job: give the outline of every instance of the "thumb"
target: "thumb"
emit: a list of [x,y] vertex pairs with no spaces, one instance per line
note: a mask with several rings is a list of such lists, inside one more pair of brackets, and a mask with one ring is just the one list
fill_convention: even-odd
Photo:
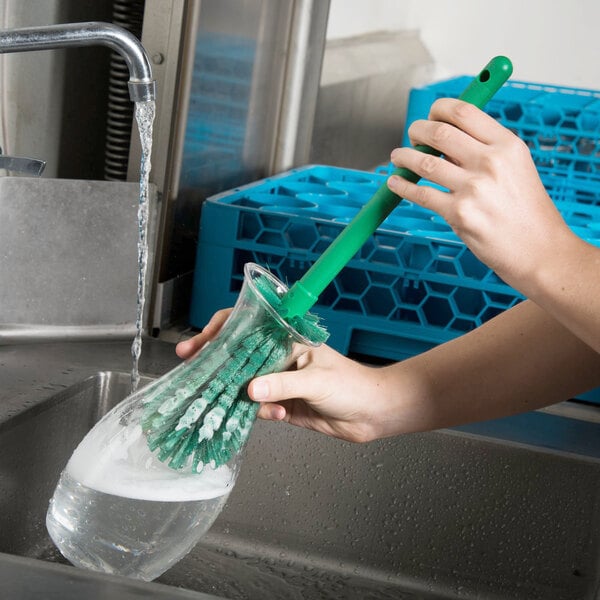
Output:
[[299,398],[306,399],[309,403],[314,393],[320,386],[314,382],[312,377],[307,377],[305,372],[299,371],[286,371],[279,373],[275,373],[259,377],[251,381],[248,387],[248,394],[252,400],[259,402],[277,402]]

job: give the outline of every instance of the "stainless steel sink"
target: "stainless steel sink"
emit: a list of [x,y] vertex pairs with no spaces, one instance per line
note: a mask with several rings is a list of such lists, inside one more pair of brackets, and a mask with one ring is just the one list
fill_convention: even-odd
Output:
[[[599,597],[600,579],[600,460],[448,431],[406,436],[365,445],[353,445],[281,424],[257,422],[247,448],[241,474],[223,513],[201,543],[186,557],[158,580],[162,583],[233,599],[275,598],[392,599],[472,598],[546,600],[593,600]],[[128,393],[129,375],[115,371],[99,372],[0,423],[0,552],[65,563],[48,538],[44,522],[48,501],[71,452],[95,421]]]

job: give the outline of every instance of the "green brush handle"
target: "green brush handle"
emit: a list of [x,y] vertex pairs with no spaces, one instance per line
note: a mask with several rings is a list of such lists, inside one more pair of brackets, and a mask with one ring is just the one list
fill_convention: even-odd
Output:
[[[402,199],[389,190],[386,183],[384,183],[299,281],[292,286],[282,299],[280,314],[287,318],[304,315],[316,302],[319,296],[397,205]],[[512,72],[512,62],[504,56],[497,56],[490,61],[462,93],[459,98],[480,108],[484,106],[509,78]],[[419,181],[420,177],[406,168],[398,168],[393,173],[415,183]],[[428,154],[439,156],[439,152],[432,148],[424,145],[416,145],[415,149]]]

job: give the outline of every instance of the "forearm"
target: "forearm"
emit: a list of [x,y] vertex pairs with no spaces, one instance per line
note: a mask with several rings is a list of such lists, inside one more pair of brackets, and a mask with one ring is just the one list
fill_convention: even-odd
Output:
[[591,246],[567,231],[561,240],[555,243],[556,253],[547,257],[530,281],[522,286],[527,295],[597,352],[600,353],[600,248]]
[[383,369],[386,393],[385,407],[380,424],[381,437],[407,432],[435,429],[522,412],[558,402],[600,385],[600,356],[544,310],[531,301],[525,301],[488,322],[476,330],[413,358]]

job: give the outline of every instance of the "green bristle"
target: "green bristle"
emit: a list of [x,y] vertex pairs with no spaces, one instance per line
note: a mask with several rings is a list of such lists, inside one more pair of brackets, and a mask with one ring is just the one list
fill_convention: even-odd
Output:
[[193,431],[187,430],[181,430],[174,433],[172,441],[170,439],[168,445],[169,446],[165,445],[164,449],[167,450],[167,446],[170,452],[169,456],[171,459],[175,457],[180,452],[182,448],[185,448],[190,437],[193,436]]
[[[230,433],[228,432],[223,432],[223,438],[226,442],[233,450],[235,452],[239,451],[243,445],[246,439],[243,435],[243,432],[238,425],[238,427],[236,430]],[[227,433],[227,439],[224,437]]]
[[179,415],[194,401],[195,396],[193,390],[185,391],[181,389],[175,394],[163,397],[163,402],[159,404],[155,402],[156,409],[151,411],[148,406],[144,411],[144,415],[142,419],[142,426],[143,430],[159,429],[164,425],[177,420]]
[[177,452],[175,452],[172,459],[169,463],[169,466],[178,470],[182,468],[189,458],[197,444],[195,438],[195,432],[192,430],[188,430],[188,434],[182,441]]
[[150,391],[150,393],[144,398],[144,409],[146,413],[157,412],[159,408],[164,402],[166,398],[173,397],[178,391],[186,389],[186,380],[184,380],[180,377],[176,377],[174,381],[166,382],[162,385]]
[[206,390],[207,397],[212,397],[217,395],[225,389],[227,385],[227,382],[223,380],[219,377],[215,375],[215,378],[211,381]]
[[206,448],[205,456],[206,460],[204,462],[212,468],[216,465],[216,453],[214,445],[215,444],[209,443]]
[[[235,453],[239,452],[246,442],[260,406],[248,398],[245,386],[256,376],[269,373],[285,364],[293,339],[289,332],[269,316],[258,323],[248,321],[247,332],[237,330],[238,341],[233,344],[217,346],[210,344],[204,349],[202,367],[197,374],[179,373],[169,382],[152,389],[144,404],[142,424],[151,451],[156,451],[159,459],[175,469],[189,469],[200,473],[205,466],[218,467],[228,462]],[[308,314],[290,319],[290,325],[303,336],[317,343],[325,341],[328,335],[316,316]],[[281,305],[281,300],[274,286],[266,280],[258,279],[256,283],[262,296],[277,310]]]
[[221,443],[218,454],[217,465],[218,466],[225,464],[231,459],[233,454],[238,451],[228,444]]
[[161,461],[169,457],[174,449],[180,442],[181,438],[185,436],[187,432],[184,430],[173,430],[164,439],[161,444],[161,452],[159,457]]
[[164,435],[169,435],[170,432],[176,430],[176,423],[173,422],[173,419],[170,419],[159,422],[159,419],[151,419],[149,425],[147,422],[146,426],[143,426],[143,431],[148,435],[154,437],[160,437]]
[[189,390],[180,388],[169,398],[159,406],[156,410],[157,413],[164,416],[168,416],[179,412],[183,406],[190,403],[193,399],[195,395],[194,390]]
[[191,404],[180,418],[177,424],[176,428],[189,428],[196,424],[201,418],[209,405],[208,399],[202,397],[198,398]]
[[198,430],[198,441],[202,441],[204,439],[211,440],[214,436],[214,432],[218,430],[221,425],[223,418],[226,414],[226,409],[218,404],[210,410],[206,415],[201,426]]
[[203,370],[195,376],[188,373],[176,373],[174,378],[155,388],[150,390],[149,394],[144,401],[144,413],[147,415],[156,412],[165,399],[173,395],[182,390],[187,390],[192,396],[197,395],[199,389],[205,384],[213,379],[215,370],[219,369],[229,355],[225,349],[209,345],[203,355]]
[[[225,429],[235,433],[236,445],[240,447],[244,444],[259,407],[259,405],[253,402],[244,400],[239,400],[231,414],[229,424],[226,423]],[[248,425],[249,420],[250,424]]]
[[192,472],[201,472],[202,469],[198,470],[199,463],[207,464],[208,461],[207,456],[207,443],[203,442],[199,444],[194,440],[195,447],[194,454],[192,461]]
[[[151,430],[146,431],[146,435],[150,449],[153,450],[167,443],[177,431],[175,427],[169,426],[165,426],[164,428]],[[182,435],[184,432],[182,430]]]
[[176,414],[165,417],[164,416],[155,414],[152,419],[147,419],[144,424],[143,427],[147,435],[160,435],[178,429],[178,415]]

